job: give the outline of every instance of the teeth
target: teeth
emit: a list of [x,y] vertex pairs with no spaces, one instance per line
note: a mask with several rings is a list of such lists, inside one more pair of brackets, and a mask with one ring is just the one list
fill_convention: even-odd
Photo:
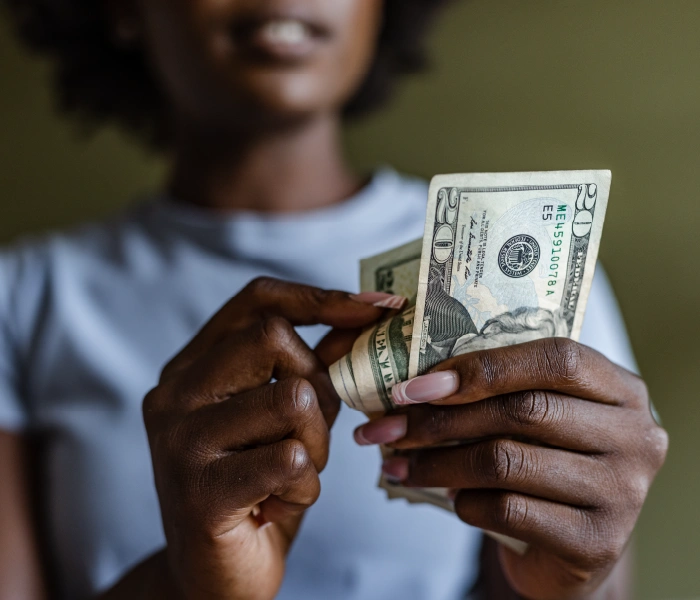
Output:
[[299,21],[295,20],[276,20],[268,23],[262,28],[261,33],[262,37],[268,42],[272,44],[281,44],[292,45],[301,43],[309,38],[310,33],[306,25]]

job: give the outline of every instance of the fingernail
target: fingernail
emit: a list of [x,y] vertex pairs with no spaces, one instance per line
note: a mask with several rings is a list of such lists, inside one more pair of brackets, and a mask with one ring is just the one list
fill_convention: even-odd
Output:
[[260,526],[259,525],[258,531],[262,532],[272,526],[274,524],[271,522],[267,522]]
[[375,306],[375,307],[393,309],[401,309],[406,304],[407,300],[405,297],[379,292],[366,292],[355,295],[350,295],[351,299],[358,302]]
[[448,498],[454,503],[458,493],[459,493],[459,489],[448,489],[447,494]]
[[376,444],[386,444],[394,442],[404,437],[407,432],[407,415],[392,415],[377,419],[357,428],[354,433],[354,438],[357,444],[364,446]]
[[409,472],[409,460],[404,457],[395,456],[388,458],[383,462],[382,471],[386,479],[392,483],[399,483],[408,478]]
[[392,400],[397,405],[405,405],[431,402],[445,398],[455,393],[459,387],[459,374],[455,371],[441,371],[418,377],[395,385],[392,387]]

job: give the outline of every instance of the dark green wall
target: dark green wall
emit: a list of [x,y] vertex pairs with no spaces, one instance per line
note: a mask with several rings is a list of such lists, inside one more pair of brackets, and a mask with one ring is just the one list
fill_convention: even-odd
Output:
[[[700,415],[697,390],[700,386],[699,310],[700,150],[700,8],[699,0],[462,0],[443,18],[434,36],[435,71],[406,84],[391,110],[350,129],[347,148],[354,162],[362,167],[388,162],[404,170],[428,176],[440,172],[610,168],[613,172],[613,188],[601,255],[617,289],[640,364],[671,437],[671,449],[666,467],[654,487],[638,529],[638,599],[687,598],[700,595],[700,478],[698,474]],[[0,22],[0,192],[2,199],[0,238],[5,240],[21,232],[60,226],[113,211],[135,193],[156,187],[163,167],[111,130],[86,143],[77,143],[75,131],[52,116],[46,69],[21,55]]]

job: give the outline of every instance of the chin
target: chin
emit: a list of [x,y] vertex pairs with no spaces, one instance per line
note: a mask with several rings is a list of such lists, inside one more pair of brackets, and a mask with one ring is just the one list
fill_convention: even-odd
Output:
[[239,81],[237,85],[238,93],[243,95],[247,99],[246,104],[260,117],[266,116],[273,117],[309,117],[319,114],[326,114],[330,112],[340,112],[345,99],[334,97],[329,94],[328,78],[299,73],[259,72],[249,74],[243,82]]

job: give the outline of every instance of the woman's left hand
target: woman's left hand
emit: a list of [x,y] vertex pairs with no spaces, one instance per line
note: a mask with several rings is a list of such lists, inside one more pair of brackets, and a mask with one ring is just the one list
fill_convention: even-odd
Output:
[[[455,488],[455,511],[464,522],[527,542],[531,546],[522,557],[503,547],[500,553],[502,568],[513,590],[532,600],[563,600],[586,597],[600,587],[625,550],[650,486],[665,458],[669,436],[652,418],[646,385],[640,378],[587,347],[567,339],[552,338],[514,346],[481,351],[451,358],[426,375],[394,387],[394,399],[407,407],[358,428],[355,435],[359,444],[386,443],[402,452],[384,462],[384,474],[409,486]],[[462,444],[435,448],[453,442]]]

